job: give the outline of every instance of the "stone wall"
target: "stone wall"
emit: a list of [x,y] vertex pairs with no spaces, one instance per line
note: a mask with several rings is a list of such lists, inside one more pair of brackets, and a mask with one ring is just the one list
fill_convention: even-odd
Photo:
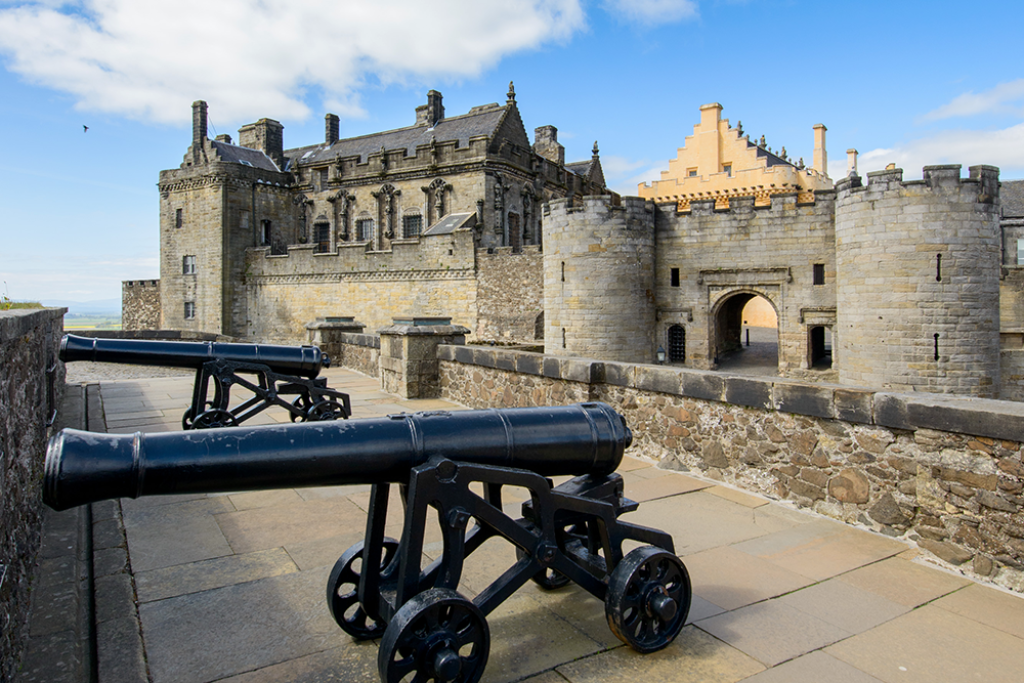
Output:
[[442,345],[439,349],[442,396],[475,408],[564,404],[588,400],[606,401],[624,414],[635,435],[631,453],[660,461],[662,467],[694,472],[778,499],[787,500],[845,522],[866,526],[884,534],[913,541],[963,571],[1024,592],[1024,446],[1024,408],[1019,403],[919,393],[902,394],[770,378],[740,377],[696,370],[554,357],[511,350]]
[[375,335],[347,333],[341,335],[341,343],[337,345],[336,358],[332,357],[332,367],[342,367],[359,372],[365,375],[376,378],[380,377],[379,361],[380,347],[380,337]]
[[450,234],[424,237],[392,243],[390,252],[369,251],[365,243],[340,246],[335,253],[314,253],[313,245],[290,247],[286,256],[273,256],[268,249],[250,249],[247,256],[246,275],[250,337],[267,342],[302,343],[306,336],[305,325],[323,316],[352,316],[371,332],[391,324],[393,318],[405,316],[430,316],[451,317],[454,323],[475,329],[476,319],[477,282],[475,276],[473,234],[471,230],[459,230]]
[[53,420],[63,392],[64,378],[63,364],[57,361],[57,353],[63,330],[63,315],[67,309],[22,310],[0,311],[0,638],[0,680],[10,680],[19,659],[21,647],[27,635],[30,571],[39,548],[42,510],[41,485],[46,445],[49,434],[48,424]]
[[139,280],[135,281],[122,281],[122,329],[127,331],[146,330],[155,330],[160,328],[160,317],[161,309],[159,280]]
[[501,247],[491,250],[478,250],[476,255],[477,265],[477,316],[476,339],[509,342],[532,342],[543,337],[543,257],[538,246],[523,247],[522,253],[512,253],[512,247]]

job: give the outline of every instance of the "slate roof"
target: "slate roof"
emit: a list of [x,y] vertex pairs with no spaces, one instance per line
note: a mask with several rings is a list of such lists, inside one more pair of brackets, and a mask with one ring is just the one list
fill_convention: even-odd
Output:
[[585,161],[564,164],[566,169],[584,178],[588,178],[593,163],[593,159]]
[[369,155],[378,154],[382,146],[388,150],[405,149],[409,156],[415,155],[417,146],[429,144],[432,137],[439,143],[457,140],[460,147],[467,146],[470,139],[479,136],[491,137],[497,129],[508,107],[494,104],[476,107],[466,114],[440,120],[432,127],[420,125],[340,140],[330,146],[323,144],[287,150],[285,154],[293,163],[297,162],[304,165],[358,155],[360,163],[365,163]]
[[1002,181],[1000,189],[1000,201],[1002,209],[1002,216],[1008,218],[1019,218],[1024,217],[1024,180],[1017,180],[1013,181]]
[[210,142],[222,161],[242,164],[270,171],[280,171],[272,159],[259,150],[242,147],[214,140]]
[[475,212],[468,212],[464,213],[452,213],[445,216],[437,223],[432,226],[422,234],[426,235],[440,235],[449,234],[460,228],[472,227],[475,223],[476,216]]

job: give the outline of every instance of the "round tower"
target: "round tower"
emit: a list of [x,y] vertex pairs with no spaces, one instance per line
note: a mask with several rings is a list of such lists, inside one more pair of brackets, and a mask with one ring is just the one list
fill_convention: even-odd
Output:
[[969,179],[960,179],[960,165],[924,167],[924,180],[903,182],[900,168],[870,173],[865,187],[855,175],[837,183],[836,224],[837,320],[835,359],[841,384],[996,398],[999,390],[999,285],[1001,254],[997,167],[971,166]]
[[655,359],[654,254],[654,203],[635,197],[623,198],[620,205],[613,205],[610,196],[584,197],[580,208],[567,199],[553,201],[546,207],[543,220],[545,353],[551,355],[569,355],[625,362],[651,362]]

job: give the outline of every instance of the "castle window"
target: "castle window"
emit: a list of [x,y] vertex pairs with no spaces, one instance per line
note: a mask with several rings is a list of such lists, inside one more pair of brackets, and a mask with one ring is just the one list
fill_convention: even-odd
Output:
[[188,320],[194,319],[196,315],[195,303],[187,301],[184,304],[184,318]]
[[318,189],[322,191],[326,188],[328,181],[328,168],[322,168],[317,170],[318,185]]
[[685,330],[681,325],[675,324],[668,329],[668,356],[669,362],[685,362],[686,357],[685,350]]
[[732,165],[730,164],[727,164],[723,165],[723,172],[727,174],[728,177],[732,177]]
[[330,250],[330,223],[316,223],[314,226],[315,253],[328,253]]
[[260,246],[271,245],[271,234],[272,222],[265,219],[261,221],[260,236]]
[[422,216],[418,214],[403,215],[402,225],[403,227],[403,236],[407,238],[417,237],[421,234],[422,228]]
[[1024,265],[1024,239],[1017,239],[1017,265]]
[[687,177],[696,177],[698,174],[698,169],[696,168],[692,168],[687,170]]
[[813,285],[825,285],[825,268],[824,264],[813,264]]
[[672,287],[680,287],[680,268],[671,268],[670,275],[670,281]]
[[175,227],[180,229],[183,225],[183,209],[179,208],[175,210]]
[[196,274],[196,255],[184,255],[182,258],[182,273],[185,275],[192,275]]
[[373,225],[373,219],[366,218],[368,219],[360,219],[356,221],[356,237],[357,241],[368,241],[372,239]]

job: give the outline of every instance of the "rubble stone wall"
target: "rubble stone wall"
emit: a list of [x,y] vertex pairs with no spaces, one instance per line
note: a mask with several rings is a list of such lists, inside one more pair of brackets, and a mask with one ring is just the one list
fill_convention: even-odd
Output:
[[508,350],[461,346],[440,346],[439,351],[442,397],[474,408],[558,405],[591,400],[605,401],[624,415],[635,436],[631,454],[658,460],[663,468],[692,472],[811,509],[824,515],[913,542],[968,574],[984,578],[1017,591],[1024,591],[1024,406],[1012,402],[923,393],[895,393],[771,378],[743,377],[672,367],[604,362]]
[[40,545],[42,517],[41,482],[50,423],[60,402],[64,381],[63,364],[55,360],[63,330],[63,315],[67,309],[20,309],[0,312],[0,636],[0,680],[10,680],[19,660],[22,644],[27,636],[30,573]]

